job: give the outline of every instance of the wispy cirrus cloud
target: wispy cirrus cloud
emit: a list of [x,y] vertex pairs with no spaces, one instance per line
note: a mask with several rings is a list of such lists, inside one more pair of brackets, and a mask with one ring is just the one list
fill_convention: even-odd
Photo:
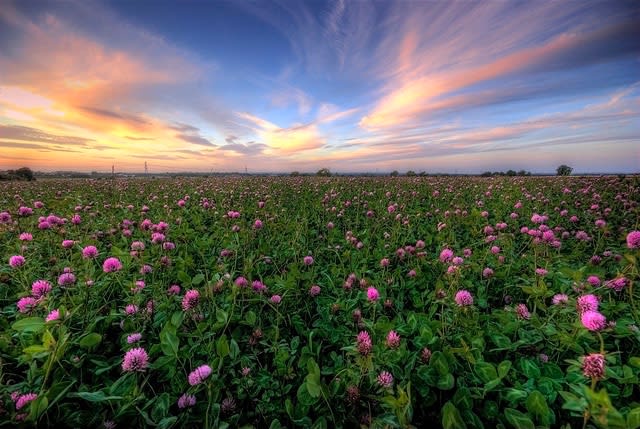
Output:
[[181,123],[178,122],[169,126],[169,128],[175,131],[177,131],[181,133],[196,133],[200,131],[199,128],[196,127],[192,125]]
[[272,93],[270,96],[272,104],[276,107],[281,108],[285,108],[293,105],[297,107],[298,113],[299,115],[304,116],[310,112],[314,104],[311,97],[303,91],[298,88],[288,86],[283,89]]
[[0,124],[0,138],[3,140],[13,140],[35,142],[61,144],[77,146],[85,146],[94,142],[96,140],[76,136],[56,135],[35,128],[15,125],[4,125]]
[[[486,63],[469,67],[452,67],[443,73],[426,69],[419,75],[405,67],[404,63],[418,62],[417,58],[410,61],[408,52],[416,49],[403,47],[400,51],[400,64],[398,76],[391,79],[385,95],[378,100],[371,112],[361,119],[360,125],[367,129],[373,129],[391,127],[412,121],[424,119],[423,115],[427,115],[442,109],[464,109],[470,99],[484,97],[484,103],[490,102],[492,97],[501,96],[499,91],[478,91],[463,95],[457,94],[461,91],[479,84],[497,79],[522,78],[529,77],[534,74],[571,70],[604,62],[611,58],[628,57],[640,51],[640,28],[628,21],[580,34],[561,34],[541,44],[519,50]],[[544,91],[538,92],[528,91],[528,97],[550,95]]]
[[16,142],[3,139],[0,139],[0,147],[9,148],[31,149],[36,150],[51,150],[48,146],[42,144],[32,143]]
[[208,146],[212,146],[213,144],[212,142],[205,138],[198,135],[177,134],[176,137],[181,140],[194,144]]
[[[530,117],[524,120],[489,128],[481,125],[466,127],[461,124],[439,127],[426,127],[399,132],[393,129],[366,135],[360,138],[351,139],[346,143],[335,148],[336,152],[325,157],[326,161],[349,162],[359,165],[377,165],[387,163],[399,166],[404,164],[408,168],[436,168],[444,162],[464,156],[469,159],[483,159],[488,166],[491,161],[489,154],[511,160],[513,168],[527,168],[527,163],[535,162],[537,168],[554,159],[558,162],[556,153],[562,153],[566,156],[573,152],[572,146],[582,145],[589,162],[597,162],[598,144],[605,140],[611,153],[639,153],[640,126],[635,119],[640,113],[640,106],[637,101],[639,85],[635,84],[621,90],[614,91],[592,103],[584,103],[582,109]],[[629,168],[634,165],[634,158],[626,159],[620,156],[622,166]],[[526,153],[519,159],[510,157],[510,153]],[[609,124],[613,129],[603,127]]]
[[309,3],[293,1],[278,0],[269,3],[253,2],[242,2],[238,6],[273,26],[278,31],[287,39],[302,68],[306,73],[319,74],[328,72],[333,74],[336,70],[343,73],[356,74],[364,70],[369,62],[369,53],[375,38],[376,24],[380,12],[373,3],[364,1],[350,2],[342,0],[331,2],[314,4],[320,10],[310,10]]
[[[143,159],[153,160],[154,169],[241,169],[247,160],[265,170],[315,170],[326,166],[339,171],[384,169],[469,168],[511,168],[535,152],[535,166],[564,162],[572,150],[590,163],[634,168],[635,142],[640,147],[640,130],[634,118],[640,114],[637,68],[640,51],[640,6],[635,2],[561,2],[542,0],[534,2],[432,2],[327,0],[322,2],[281,1],[223,3],[214,8],[207,2],[195,2],[190,8],[154,7],[141,3],[70,0],[62,3],[5,2],[0,7],[0,126],[0,143],[5,149],[3,159],[31,159],[37,166],[68,163],[73,157],[55,155],[55,151],[78,150],[81,155],[75,165],[99,169],[106,160],[140,171]],[[203,16],[216,22],[214,38],[208,21]],[[606,152],[615,162],[595,155]],[[181,168],[170,165],[170,159],[179,160]],[[175,26],[174,22],[189,22],[189,27]]]
[[149,121],[140,116],[132,114],[118,112],[102,108],[94,107],[88,107],[84,106],[78,108],[83,111],[96,116],[109,118],[132,123],[136,125],[148,125]]
[[147,137],[140,137],[128,136],[124,136],[125,139],[136,141],[150,141],[154,139]]
[[253,156],[262,154],[268,147],[267,145],[259,143],[252,142],[244,143],[229,143],[225,145],[219,147],[219,150],[224,151],[230,151],[240,155]]

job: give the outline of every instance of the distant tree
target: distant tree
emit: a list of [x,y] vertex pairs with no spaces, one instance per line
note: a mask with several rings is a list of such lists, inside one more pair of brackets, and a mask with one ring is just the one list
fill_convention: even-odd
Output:
[[479,176],[484,177],[490,177],[492,176],[492,172],[490,171],[486,171],[484,172]]
[[300,173],[298,171],[294,171],[290,173],[291,178],[292,177],[296,177],[300,176]]
[[507,177],[508,176],[516,176],[516,171],[511,169],[506,172]]
[[406,172],[406,176],[409,177],[415,177],[416,175],[415,171],[411,170],[410,170]]
[[421,171],[419,174],[420,177],[424,177],[428,175],[427,174],[425,171]]
[[323,177],[330,177],[331,175],[330,169],[326,168],[321,168],[323,169],[318,170],[316,174],[316,176]]
[[390,175],[391,177],[395,177],[399,176],[399,172],[396,170],[395,170],[391,172]]
[[31,181],[35,180],[34,174],[33,173],[31,169],[27,167],[22,167],[14,172],[15,176],[17,176],[18,180],[24,180]]
[[569,166],[563,164],[558,167],[556,171],[558,176],[568,176],[572,174],[573,168]]

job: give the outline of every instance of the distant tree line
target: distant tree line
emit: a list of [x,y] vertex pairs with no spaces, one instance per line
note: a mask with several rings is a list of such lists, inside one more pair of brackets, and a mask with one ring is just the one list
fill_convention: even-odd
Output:
[[33,171],[27,167],[23,167],[16,170],[8,170],[4,172],[0,172],[0,181],[32,181],[36,180]]
[[[320,177],[330,177],[337,174],[331,172],[329,168],[322,168],[315,173],[315,176]],[[298,171],[292,171],[290,174],[291,177],[310,176],[314,175],[311,173],[302,173]]]
[[[497,176],[518,177],[531,176],[532,173],[523,169],[518,171],[510,169],[505,172],[503,171],[486,171],[479,175],[482,177],[493,177]],[[444,173],[430,174],[424,171],[417,173],[412,170],[408,170],[404,175],[408,177],[445,176],[450,176],[450,174]],[[570,176],[574,168],[566,165],[561,165],[556,170],[557,176]],[[315,173],[316,176],[321,177],[330,177],[334,175],[329,168],[322,168]],[[295,177],[312,175],[308,173],[301,173],[298,171],[292,171],[289,176]],[[388,174],[392,177],[398,177],[402,175],[398,170],[394,170]],[[370,175],[370,173],[364,173],[358,175]],[[463,174],[472,176],[475,174]]]
[[504,176],[516,177],[514,176],[531,176],[532,173],[528,171],[522,170],[516,172],[516,171],[511,169],[505,172],[499,171],[494,172],[488,171],[484,172],[479,176],[483,177]]

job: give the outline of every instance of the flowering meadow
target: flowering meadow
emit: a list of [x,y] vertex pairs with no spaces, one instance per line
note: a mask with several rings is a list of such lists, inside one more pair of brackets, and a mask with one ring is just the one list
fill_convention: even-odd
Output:
[[240,177],[152,179],[56,180],[4,183],[0,192],[0,427],[173,427],[340,428],[363,427],[526,428],[640,428],[640,305],[638,261],[640,257],[640,177],[428,177],[400,178]]

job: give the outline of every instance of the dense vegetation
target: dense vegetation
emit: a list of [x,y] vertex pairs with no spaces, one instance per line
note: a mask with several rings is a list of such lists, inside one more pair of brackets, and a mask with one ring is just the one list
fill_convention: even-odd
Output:
[[35,180],[34,174],[31,169],[27,167],[23,167],[16,170],[8,170],[5,172],[0,172],[0,181],[11,181],[15,180],[22,181],[31,181]]
[[5,183],[0,194],[0,425],[32,427],[382,427],[509,428],[558,427],[640,428],[640,352],[638,270],[639,243],[639,177],[362,178],[289,177],[269,178],[55,180]]

